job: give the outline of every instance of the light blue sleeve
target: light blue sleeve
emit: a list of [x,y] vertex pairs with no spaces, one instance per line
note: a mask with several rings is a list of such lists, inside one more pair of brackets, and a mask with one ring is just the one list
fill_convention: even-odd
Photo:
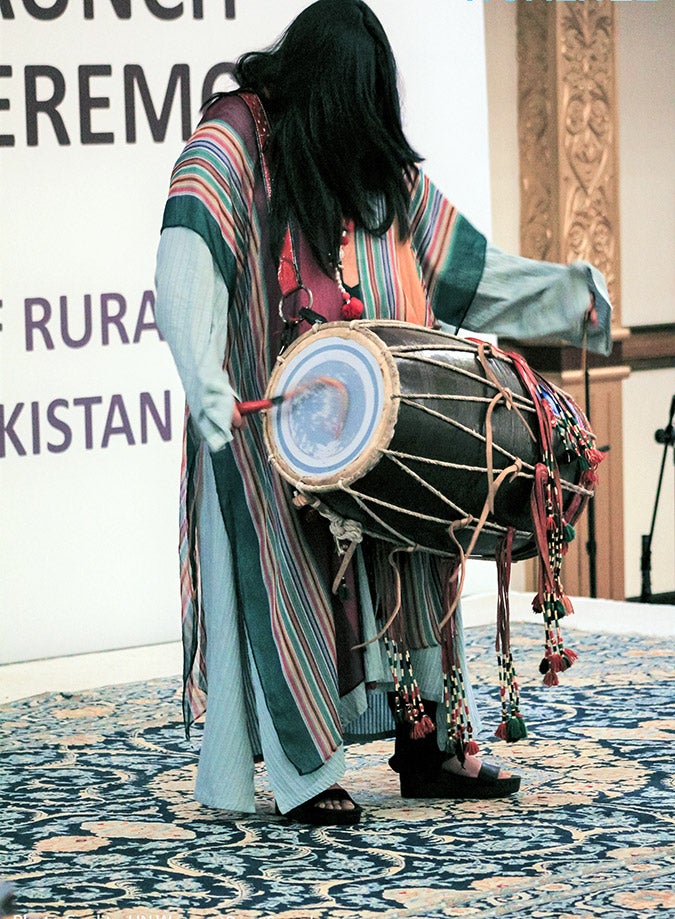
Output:
[[588,350],[607,355],[611,350],[611,306],[604,277],[596,268],[584,261],[577,261],[567,266],[510,255],[489,244],[486,253],[485,268],[474,298],[462,322],[464,328],[522,340],[560,339],[577,346],[582,346],[584,319],[593,292],[598,325],[588,327]]
[[156,322],[171,350],[182,382],[193,419],[212,453],[221,449],[233,438],[230,430],[235,396],[227,374],[222,367],[227,340],[228,292],[224,282],[203,239],[194,231],[181,227],[170,227],[161,233],[156,266]]

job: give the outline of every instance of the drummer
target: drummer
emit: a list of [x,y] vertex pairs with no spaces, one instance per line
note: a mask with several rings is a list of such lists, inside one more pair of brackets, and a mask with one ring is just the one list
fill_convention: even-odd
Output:
[[243,55],[234,73],[241,91],[214,97],[173,171],[157,259],[157,322],[174,355],[189,405],[184,464],[181,540],[181,578],[185,664],[184,716],[188,727],[208,705],[194,796],[203,804],[229,811],[254,812],[254,761],[264,758],[278,813],[308,824],[357,823],[362,810],[339,784],[345,771],[344,736],[396,736],[394,764],[407,797],[496,797],[516,792],[520,780],[457,747],[445,728],[441,652],[433,634],[443,612],[443,561],[420,552],[401,565],[403,607],[400,626],[429,721],[418,740],[404,719],[396,722],[392,678],[375,646],[356,651],[367,615],[386,615],[390,586],[375,542],[361,544],[335,595],[330,588],[339,562],[326,523],[294,505],[292,491],[281,482],[264,453],[260,415],[242,422],[236,402],[262,399],[276,356],[315,316],[300,311],[308,305],[327,320],[370,318],[432,325],[435,321],[513,337],[555,336],[580,345],[588,307],[595,302],[588,343],[592,350],[608,353],[610,310],[602,277],[587,263],[560,266],[512,257],[495,249],[445,198],[418,166],[421,159],[402,131],[395,60],[380,22],[362,0],[320,0],[303,10],[272,49]]

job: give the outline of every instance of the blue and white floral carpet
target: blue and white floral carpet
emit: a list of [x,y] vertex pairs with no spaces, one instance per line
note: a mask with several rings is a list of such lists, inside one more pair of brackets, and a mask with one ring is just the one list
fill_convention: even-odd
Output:
[[[511,799],[493,802],[403,802],[397,795],[397,778],[386,766],[389,742],[350,747],[347,787],[366,809],[358,828],[315,829],[294,825],[273,815],[273,801],[261,770],[257,815],[241,817],[204,808],[191,799],[198,743],[187,744],[180,725],[178,680],[160,680],[68,694],[45,694],[0,707],[0,878],[16,887],[16,915],[54,919],[196,919],[225,916],[237,919],[391,919],[419,917],[555,917],[565,919],[675,916],[675,872],[673,650],[663,639],[569,633],[580,658],[555,689],[542,688],[537,671],[541,644],[541,628],[529,624],[512,626],[530,740],[509,746],[488,737],[482,748],[523,775],[522,791]],[[487,721],[498,722],[491,628],[468,629],[471,671]]]

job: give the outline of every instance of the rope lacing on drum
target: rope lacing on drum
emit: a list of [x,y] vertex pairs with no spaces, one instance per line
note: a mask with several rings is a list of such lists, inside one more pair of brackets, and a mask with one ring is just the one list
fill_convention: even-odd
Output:
[[[363,532],[361,524],[354,520],[343,518],[327,509],[326,517],[329,521],[329,528],[336,541],[339,554],[343,556],[341,563],[332,585],[332,592],[336,595],[356,548],[363,541]],[[345,549],[341,545],[348,541],[348,545]]]
[[[479,383],[483,386],[488,386],[498,390],[502,388],[501,383],[495,382],[495,378],[487,379],[479,374],[462,367],[455,366],[447,362],[412,353],[408,353],[404,352],[401,356],[406,360],[420,362],[426,365],[437,366],[447,371],[467,378],[475,381]],[[525,409],[532,410],[527,398],[521,395],[514,394],[514,398],[518,401],[519,405]],[[391,348],[392,354],[397,354],[398,352],[396,348]],[[513,360],[506,360],[506,363],[513,364]],[[473,344],[478,344],[477,339]],[[488,343],[481,342],[483,345]]]
[[411,545],[406,547],[400,546],[395,547],[388,555],[388,561],[394,573],[395,592],[396,598],[393,610],[384,625],[378,633],[367,641],[355,646],[355,650],[364,648],[369,645],[382,639],[386,634],[398,616],[400,612],[402,604],[402,592],[400,572],[394,560],[394,556],[399,552],[412,552],[419,548],[415,545]]
[[493,465],[493,443],[492,414],[496,405],[502,400],[508,411],[514,410],[523,423],[532,441],[536,443],[537,439],[515,402],[512,390],[501,383],[488,363],[487,357],[490,347],[486,342],[477,341],[477,357],[487,376],[499,390],[490,402],[486,415],[485,425],[486,433],[486,459],[488,483],[488,501],[490,513],[494,513],[494,498],[496,491],[494,484],[495,480]]
[[[332,593],[337,594],[340,586],[356,548],[363,540],[363,527],[358,521],[340,516],[324,505],[315,497],[311,497],[302,491],[302,482],[297,482],[293,502],[296,507],[301,508],[310,505],[329,521],[329,529],[335,540],[338,552],[342,559],[341,563],[332,585]],[[349,543],[345,548],[344,543]]]
[[[407,392],[405,398],[410,399],[423,400],[463,402],[480,403],[488,404],[492,401],[492,397],[486,396],[434,393],[423,393]],[[533,406],[523,403],[519,403],[519,409],[535,414],[536,411]],[[399,399],[402,397],[397,394],[392,394],[391,399]],[[518,397],[509,390],[514,400]]]
[[[517,458],[511,466],[506,468],[501,471],[490,487],[490,493],[486,499],[481,515],[476,524],[469,546],[464,550],[455,535],[455,530],[460,529],[467,525],[467,521],[473,523],[474,518],[455,521],[451,524],[448,531],[451,538],[456,545],[460,561],[461,571],[459,588],[453,603],[443,619],[439,624],[439,631],[447,623],[454,613],[461,597],[465,576],[465,566],[474,549],[479,536],[485,526],[498,489],[508,476],[515,477],[520,473],[521,461]],[[507,528],[506,533],[512,528]]]

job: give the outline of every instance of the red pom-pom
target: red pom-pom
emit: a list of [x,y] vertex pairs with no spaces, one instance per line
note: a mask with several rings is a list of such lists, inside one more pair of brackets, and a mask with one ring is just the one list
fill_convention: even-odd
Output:
[[360,319],[364,312],[364,305],[358,298],[352,297],[344,303],[342,307],[342,316],[344,320],[353,320]]

